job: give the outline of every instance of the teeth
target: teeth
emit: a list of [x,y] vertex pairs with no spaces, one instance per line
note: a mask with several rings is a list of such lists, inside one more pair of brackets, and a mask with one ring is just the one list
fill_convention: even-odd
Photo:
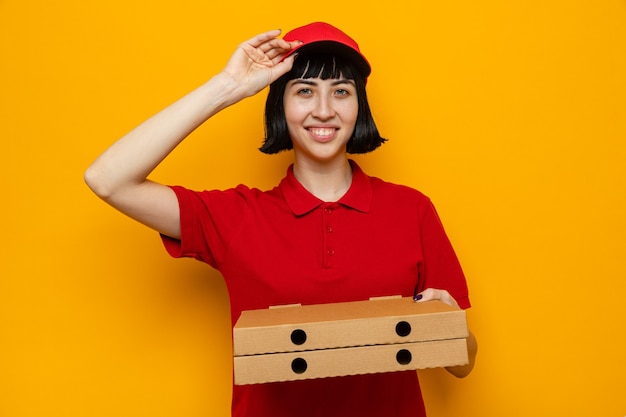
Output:
[[316,129],[311,129],[311,132],[317,136],[329,136],[333,134],[334,133],[334,129],[326,128],[318,128]]

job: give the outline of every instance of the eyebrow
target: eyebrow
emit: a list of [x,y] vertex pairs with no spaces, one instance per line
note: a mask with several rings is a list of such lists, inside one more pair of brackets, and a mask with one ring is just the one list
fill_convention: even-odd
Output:
[[[317,85],[317,82],[312,79],[306,79],[299,78],[291,80],[291,85],[298,84],[313,85],[313,86]],[[355,84],[354,80],[348,79],[337,79],[331,84],[334,86],[344,84],[356,85]]]

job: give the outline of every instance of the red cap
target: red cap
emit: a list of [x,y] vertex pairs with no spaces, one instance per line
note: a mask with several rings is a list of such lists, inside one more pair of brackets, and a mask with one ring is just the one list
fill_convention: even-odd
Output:
[[357,68],[366,79],[371,72],[371,68],[367,60],[362,54],[357,43],[349,36],[337,28],[329,24],[322,22],[316,22],[292,30],[284,35],[284,39],[288,41],[302,41],[303,43],[290,51],[285,57],[290,55],[300,49],[308,51],[334,53],[348,58],[356,64]]

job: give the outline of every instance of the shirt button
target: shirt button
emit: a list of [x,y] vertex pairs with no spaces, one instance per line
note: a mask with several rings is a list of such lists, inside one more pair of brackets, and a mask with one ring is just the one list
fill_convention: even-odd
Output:
[[329,256],[334,256],[335,253],[334,249],[329,249],[327,252]]
[[327,207],[328,208],[324,208],[324,213],[326,214],[330,214],[332,213],[332,209]]
[[327,228],[327,232],[330,233],[334,232],[333,231],[333,227],[332,226],[328,226]]

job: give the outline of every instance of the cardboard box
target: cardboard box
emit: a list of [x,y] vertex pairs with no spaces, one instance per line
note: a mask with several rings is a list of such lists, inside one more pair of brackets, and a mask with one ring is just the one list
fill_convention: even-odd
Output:
[[284,307],[242,312],[233,330],[234,364],[235,385],[316,378],[461,365],[468,364],[466,340],[468,333],[465,312],[438,301],[416,303],[410,298],[390,298],[342,303]]

